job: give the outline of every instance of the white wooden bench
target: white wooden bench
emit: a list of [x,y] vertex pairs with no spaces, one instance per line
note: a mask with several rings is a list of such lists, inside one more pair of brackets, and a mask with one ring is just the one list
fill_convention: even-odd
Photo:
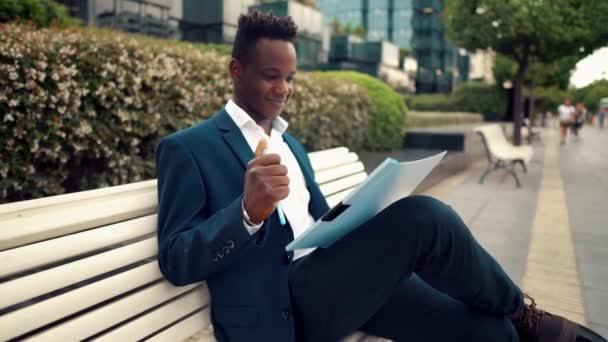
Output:
[[[208,307],[210,298],[204,282],[183,287],[174,287],[162,278],[156,260],[157,246],[156,235],[157,190],[155,180],[135,183],[33,200],[0,205],[0,316],[0,340],[55,341],[97,340],[104,341],[133,341],[138,340],[161,341],[214,341]],[[317,180],[330,205],[334,204],[368,176],[357,155],[343,147],[309,154]],[[349,342],[376,339],[359,333],[349,337]]]
[[485,177],[492,171],[500,169],[504,169],[514,177],[517,188],[521,187],[520,181],[515,171],[515,165],[520,164],[524,172],[527,172],[527,166],[533,155],[533,151],[532,146],[514,146],[507,140],[501,127],[497,124],[490,124],[477,127],[473,130],[480,135],[483,141],[488,161],[488,167],[480,177],[479,183],[483,184]]

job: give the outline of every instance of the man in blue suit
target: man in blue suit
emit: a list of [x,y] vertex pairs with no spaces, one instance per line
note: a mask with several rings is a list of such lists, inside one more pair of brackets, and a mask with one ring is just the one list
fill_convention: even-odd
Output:
[[[209,120],[164,138],[157,152],[159,210],[158,217],[159,265],[165,277],[177,287],[206,280],[211,294],[211,316],[218,341],[335,341],[357,330],[399,341],[518,341],[520,337],[532,341],[577,341],[601,339],[588,330],[560,317],[551,315],[525,303],[523,294],[488,253],[475,241],[465,224],[451,208],[430,197],[414,196],[398,201],[331,247],[285,253],[285,246],[330,209],[314,179],[314,173],[304,147],[286,131],[287,123],[279,116],[292,93],[296,67],[295,41],[297,29],[290,17],[278,17],[268,13],[254,12],[240,18],[229,69],[233,82],[233,98]],[[276,208],[279,202],[287,220],[285,226],[280,223]],[[270,153],[262,155],[260,150],[267,148]]]

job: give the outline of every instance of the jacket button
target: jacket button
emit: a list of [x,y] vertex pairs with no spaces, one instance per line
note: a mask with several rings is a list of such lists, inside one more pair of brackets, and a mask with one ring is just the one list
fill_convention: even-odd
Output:
[[289,253],[284,253],[283,256],[283,260],[284,264],[288,264],[292,261],[291,260]]
[[289,309],[284,309],[282,312],[282,317],[285,319],[290,319],[291,315],[291,313]]

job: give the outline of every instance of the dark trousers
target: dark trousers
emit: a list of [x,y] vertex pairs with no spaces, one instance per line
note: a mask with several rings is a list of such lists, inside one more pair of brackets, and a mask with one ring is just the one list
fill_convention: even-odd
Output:
[[398,341],[518,341],[517,334],[508,316],[523,308],[522,293],[497,263],[476,241],[466,225],[450,207],[430,197],[412,196],[396,202],[360,227],[330,247],[318,249],[306,256],[295,261],[290,271],[289,280],[298,342],[315,341],[336,341],[357,330]]

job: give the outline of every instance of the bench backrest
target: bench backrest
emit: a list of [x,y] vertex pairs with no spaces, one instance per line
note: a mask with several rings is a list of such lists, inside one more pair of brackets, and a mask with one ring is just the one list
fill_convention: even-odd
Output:
[[[186,339],[196,333],[206,340],[213,341],[209,318],[209,296],[204,283],[175,288],[163,279],[157,265],[156,218],[157,203],[156,180],[135,183],[33,200],[0,205],[0,309],[0,340],[19,339],[42,341],[93,339],[111,341],[148,339],[158,341],[174,341]],[[330,205],[337,203],[367,176],[357,155],[342,147],[309,154],[319,184]]]
[[491,124],[487,125],[479,126],[474,129],[481,137],[485,147],[487,156],[490,161],[492,161],[494,156],[500,155],[504,149],[508,148],[512,146],[506,138],[504,132],[502,128],[499,124]]

